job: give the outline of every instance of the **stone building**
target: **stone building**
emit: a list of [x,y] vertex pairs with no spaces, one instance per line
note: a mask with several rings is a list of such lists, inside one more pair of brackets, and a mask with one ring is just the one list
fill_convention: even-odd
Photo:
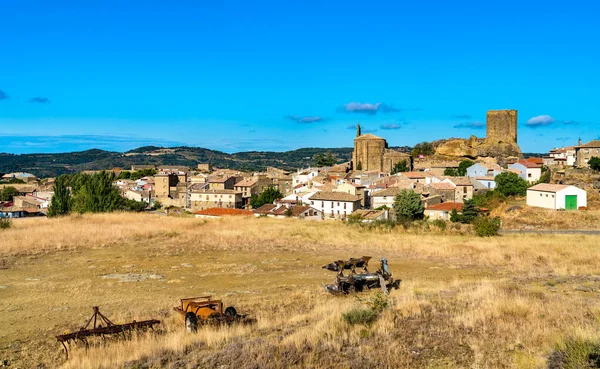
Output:
[[187,173],[182,171],[173,171],[168,170],[159,172],[154,178],[155,182],[154,188],[156,199],[165,207],[170,206],[183,207],[187,207]]
[[357,125],[357,135],[354,141],[354,149],[352,159],[353,170],[366,171],[391,172],[394,166],[401,161],[406,161],[409,171],[412,166],[412,161],[410,155],[393,150],[388,149],[388,145],[385,139],[371,134],[362,134],[360,125]]
[[579,139],[579,144],[575,148],[575,166],[580,168],[589,167],[588,161],[593,157],[600,157],[600,140],[594,140],[584,144]]
[[492,143],[500,143],[504,142],[517,143],[517,110],[491,110],[487,112],[486,123],[486,140]]

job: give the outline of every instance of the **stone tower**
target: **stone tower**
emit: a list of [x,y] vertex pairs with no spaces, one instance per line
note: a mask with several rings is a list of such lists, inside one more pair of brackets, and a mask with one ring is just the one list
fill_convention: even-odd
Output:
[[[383,171],[383,158],[387,145],[386,140],[371,134],[358,135],[354,140],[354,148],[352,160],[354,170],[373,171]],[[357,129],[357,133],[360,133],[360,129],[358,125]]]
[[517,110],[491,110],[487,112],[486,125],[486,141],[490,143],[517,143]]

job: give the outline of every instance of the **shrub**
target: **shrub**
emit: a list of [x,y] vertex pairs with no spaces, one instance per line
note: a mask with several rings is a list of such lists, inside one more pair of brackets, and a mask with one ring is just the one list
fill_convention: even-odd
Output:
[[402,160],[397,163],[394,166],[392,170],[392,174],[394,174],[402,172],[408,172],[408,164],[406,160]]
[[600,157],[595,157],[595,156],[591,158],[590,159],[588,162],[589,167],[590,165],[590,168],[596,171],[600,171]]
[[348,224],[360,224],[362,221],[362,216],[359,214],[352,214],[348,215],[346,220]]
[[600,342],[589,340],[569,337],[565,341],[555,345],[555,349],[550,356],[548,362],[548,368],[555,369],[596,368],[600,368]]
[[0,229],[7,229],[11,227],[12,225],[12,223],[10,219],[2,218],[0,218]]
[[373,311],[376,313],[380,313],[389,308],[390,304],[389,297],[381,292],[378,293],[371,297],[363,301],[362,302],[366,305]]
[[399,194],[395,197],[393,207],[396,216],[399,221],[422,219],[424,212],[424,207],[419,194],[412,190],[408,190],[404,189],[406,190],[401,190]]
[[528,185],[527,181],[526,181],[515,173],[509,172],[505,172],[500,174],[495,177],[495,181],[497,184],[496,190],[500,192],[506,196],[516,196],[514,195],[525,196]]
[[446,222],[444,220],[440,219],[436,219],[431,222],[434,226],[435,226],[439,228],[439,229],[443,231],[446,230],[447,226]]
[[368,325],[374,322],[377,318],[377,313],[369,308],[354,308],[342,314],[342,317],[345,322],[351,325],[355,325],[359,324]]
[[497,236],[499,230],[501,226],[501,220],[497,217],[492,218],[483,216],[481,217],[477,217],[473,222],[473,229],[476,235],[482,237]]

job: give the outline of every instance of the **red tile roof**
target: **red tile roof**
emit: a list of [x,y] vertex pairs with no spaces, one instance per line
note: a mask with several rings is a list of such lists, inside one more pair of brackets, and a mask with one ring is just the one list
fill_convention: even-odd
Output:
[[569,187],[568,185],[552,184],[541,183],[531,187],[527,189],[530,190],[546,192],[557,192],[561,190],[565,189]]
[[521,160],[516,163],[518,163],[526,167],[527,168],[540,168],[542,165],[535,162],[530,161],[526,160]]
[[193,213],[198,215],[213,216],[236,215],[247,216],[252,216],[253,212],[249,210],[240,209],[224,208],[208,208],[210,209],[200,210]]

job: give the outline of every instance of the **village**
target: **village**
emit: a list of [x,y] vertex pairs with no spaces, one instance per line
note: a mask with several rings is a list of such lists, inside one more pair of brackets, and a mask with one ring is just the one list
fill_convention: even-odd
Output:
[[[513,110],[488,111],[486,139],[452,139],[438,147],[434,153],[406,153],[390,149],[386,140],[369,133],[363,134],[358,124],[351,161],[327,166],[301,168],[292,172],[270,167],[266,171],[249,173],[222,168],[213,168],[210,163],[199,163],[195,168],[171,166],[137,165],[128,169],[106,168],[115,175],[113,184],[124,198],[145,203],[148,210],[170,213],[190,213],[199,218],[217,218],[227,215],[243,215],[260,217],[285,218],[291,217],[309,220],[346,220],[351,216],[363,222],[383,221],[394,218],[394,202],[398,194],[405,189],[419,194],[424,210],[424,216],[431,220],[449,220],[452,212],[461,213],[464,203],[478,194],[493,190],[497,187],[496,177],[504,173],[512,173],[525,181],[528,185],[525,202],[527,206],[558,210],[587,210],[587,191],[596,189],[593,180],[586,189],[562,182],[570,174],[589,170],[589,162],[600,155],[600,141],[580,142],[573,146],[552,149],[543,157],[521,157],[517,142],[517,112]],[[13,218],[45,216],[52,201],[54,178],[38,179],[34,174],[17,172],[4,174],[0,186],[0,218]],[[274,192],[269,201],[255,201],[267,190]],[[100,171],[87,171],[83,174],[94,174]]]

